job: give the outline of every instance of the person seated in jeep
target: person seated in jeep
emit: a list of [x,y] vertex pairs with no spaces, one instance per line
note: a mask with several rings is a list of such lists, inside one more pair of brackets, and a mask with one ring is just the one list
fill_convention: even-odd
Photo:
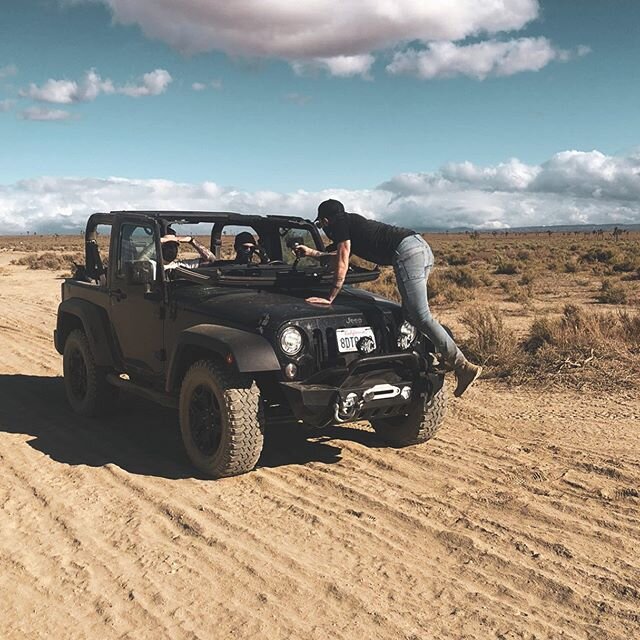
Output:
[[432,315],[428,304],[427,281],[434,262],[433,254],[430,247],[420,234],[412,230],[368,219],[358,214],[346,212],[342,203],[330,198],[319,205],[315,224],[323,230],[332,243],[324,252],[302,245],[296,248],[296,255],[319,258],[328,255],[335,255],[334,281],[328,298],[313,297],[307,298],[307,303],[331,305],[341,289],[348,271],[350,254],[380,265],[393,265],[397,283],[406,317],[417,329],[429,338],[442,358],[445,370],[454,372],[458,384],[453,394],[459,398],[480,374],[483,368],[468,361],[449,334]]
[[269,260],[265,252],[256,241],[253,235],[249,232],[244,231],[240,233],[235,237],[234,244],[234,248],[236,255],[233,263],[245,265],[252,263],[254,256],[258,258],[260,263],[264,263]]
[[[160,239],[163,267],[165,271],[171,270],[180,267],[192,269],[215,262],[216,258],[214,253],[196,241],[193,236],[178,236],[173,228],[168,226],[164,234]],[[199,254],[200,258],[178,260],[179,247],[181,243],[191,245]],[[154,265],[154,273],[155,271],[155,260],[148,258],[155,253],[155,246],[152,242],[142,253],[140,257],[141,260],[149,259]]]

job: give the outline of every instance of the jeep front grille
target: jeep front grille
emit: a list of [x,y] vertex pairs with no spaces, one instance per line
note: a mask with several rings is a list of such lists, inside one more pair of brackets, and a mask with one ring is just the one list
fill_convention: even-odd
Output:
[[313,338],[312,342],[313,346],[313,354],[315,365],[316,370],[320,369],[323,363],[326,359],[325,338],[324,340],[323,332],[319,329],[313,329]]
[[[340,354],[337,348],[336,329],[330,327],[323,331],[318,328],[313,329],[310,342],[312,346],[312,353],[316,370],[328,365],[335,365],[339,359],[344,358],[344,355],[349,359],[357,356],[357,354]],[[385,317],[385,326],[372,326],[376,342],[376,353],[381,354],[392,353],[398,351],[396,344],[396,327],[393,317]]]

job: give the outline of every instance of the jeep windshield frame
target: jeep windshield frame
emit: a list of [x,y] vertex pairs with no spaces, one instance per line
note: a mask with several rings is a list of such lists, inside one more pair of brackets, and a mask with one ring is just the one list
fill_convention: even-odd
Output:
[[[325,249],[319,230],[310,220],[295,216],[244,214],[231,212],[153,211],[119,211],[110,213],[125,215],[137,214],[157,220],[161,231],[172,225],[196,225],[200,223],[212,223],[209,248],[217,258],[215,263],[194,269],[178,268],[174,269],[173,277],[194,282],[231,286],[268,286],[294,288],[307,288],[332,284],[333,276],[329,258],[318,259],[308,258],[287,262],[293,255],[292,247],[286,244],[285,236],[291,234],[291,238],[296,239],[295,230],[300,231],[304,240],[312,239],[316,249],[321,250]],[[223,230],[229,227],[250,227],[256,231],[269,256],[274,259],[270,263],[245,265],[222,259],[221,252]],[[376,280],[380,274],[378,267],[372,269],[351,265],[344,284],[356,284]]]

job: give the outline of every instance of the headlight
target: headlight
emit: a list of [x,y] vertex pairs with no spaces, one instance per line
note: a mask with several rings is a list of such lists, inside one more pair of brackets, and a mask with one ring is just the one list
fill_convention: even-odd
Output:
[[400,349],[405,350],[409,348],[415,340],[417,335],[417,329],[412,325],[406,321],[401,325],[399,332],[397,340],[397,344]]
[[303,337],[301,332],[297,327],[290,326],[283,330],[280,336],[280,347],[284,353],[290,356],[294,356],[301,350],[303,343]]

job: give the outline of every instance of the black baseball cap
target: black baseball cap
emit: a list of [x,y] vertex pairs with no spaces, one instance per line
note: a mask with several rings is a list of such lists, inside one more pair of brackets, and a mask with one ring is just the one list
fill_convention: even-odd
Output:
[[323,218],[331,219],[346,212],[344,206],[340,201],[333,199],[329,199],[322,202],[318,207],[316,222]]
[[240,246],[244,244],[255,244],[255,239],[250,232],[241,232],[235,237],[234,244],[234,248],[238,248]]

